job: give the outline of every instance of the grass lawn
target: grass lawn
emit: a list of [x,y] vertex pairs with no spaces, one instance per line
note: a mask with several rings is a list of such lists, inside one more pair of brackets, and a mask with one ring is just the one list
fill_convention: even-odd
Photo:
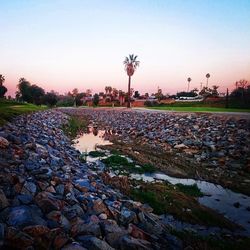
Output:
[[14,117],[21,114],[26,113],[47,109],[47,106],[41,105],[43,106],[37,106],[32,104],[26,103],[20,103],[13,101],[9,101],[4,99],[0,99],[0,126],[4,124],[5,122],[9,121]]
[[241,109],[229,108],[211,107],[179,107],[163,106],[159,106],[157,107],[147,107],[148,109],[163,110],[175,111],[186,112],[250,112],[250,109]]

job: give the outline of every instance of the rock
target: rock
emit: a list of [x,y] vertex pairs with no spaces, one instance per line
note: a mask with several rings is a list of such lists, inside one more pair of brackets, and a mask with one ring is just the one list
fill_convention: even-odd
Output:
[[23,233],[24,232],[28,234],[33,237],[37,237],[42,235],[47,234],[51,231],[50,230],[48,227],[41,225],[37,225],[33,226],[28,226],[23,229]]
[[30,236],[27,234],[16,229],[12,227],[10,227],[7,229],[6,236],[6,248],[8,247],[16,249],[20,249],[20,247],[23,249],[25,249],[34,244],[34,239]]
[[79,244],[74,242],[74,243],[69,244],[63,247],[61,250],[87,250],[87,249],[83,247]]
[[78,235],[92,235],[98,237],[102,236],[101,235],[101,230],[99,224],[93,223],[94,222],[90,222],[88,223],[78,223],[72,227],[71,232],[73,236],[74,237]]
[[41,213],[37,207],[33,206],[32,208],[32,206],[20,205],[22,206],[12,207],[10,210],[7,221],[8,225],[16,227],[24,227],[26,226],[39,224],[42,225],[46,225],[46,223],[41,217],[42,214]]
[[130,249],[133,250],[138,250],[136,249],[145,250],[143,249],[147,250],[152,249],[152,247],[151,243],[145,240],[140,239],[136,239],[130,236],[124,236],[120,239],[119,244],[119,249],[124,250]]
[[54,196],[51,193],[47,192],[43,191],[45,192],[40,192],[35,198],[35,200],[38,206],[46,213],[47,213],[53,210],[61,210],[63,206],[63,202],[60,200],[59,200]]
[[36,185],[32,182],[28,181],[26,181],[21,192],[23,194],[35,194],[37,189]]
[[102,213],[109,214],[109,212],[106,206],[101,199],[98,199],[93,201],[93,206],[92,208],[94,213],[98,215]]
[[9,203],[2,189],[0,189],[0,210],[1,210],[9,206]]
[[189,147],[184,144],[177,144],[179,145],[175,145],[174,148],[177,149],[182,149],[187,148]]
[[90,250],[112,250],[115,248],[112,248],[109,244],[104,241],[97,238],[93,236],[85,235],[87,236],[79,236],[78,235],[77,240],[81,242],[83,246]]
[[3,137],[0,137],[0,148],[2,148],[3,149],[8,147],[10,143],[9,142],[8,140]]
[[23,195],[19,195],[17,196],[18,200],[23,204],[26,205],[31,203],[33,199],[33,196],[28,194],[21,194]]
[[97,217],[102,220],[106,220],[108,218],[106,214],[104,213],[101,214]]
[[101,221],[100,225],[107,241],[112,247],[117,248],[118,246],[118,242],[121,237],[128,234],[128,231],[123,228],[119,227],[116,222],[117,221],[111,220],[105,220]]
[[131,222],[136,218],[136,213],[132,211],[131,211],[128,209],[123,207],[121,211],[120,220],[121,224],[126,225],[127,225]]
[[0,248],[3,246],[4,242],[5,231],[5,227],[3,223],[0,223]]
[[234,205],[234,207],[238,208],[242,205],[238,202],[236,202],[232,205]]

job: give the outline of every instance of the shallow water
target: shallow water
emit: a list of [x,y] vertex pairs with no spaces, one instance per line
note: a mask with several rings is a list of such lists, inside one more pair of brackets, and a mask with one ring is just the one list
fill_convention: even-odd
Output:
[[110,145],[112,144],[108,139],[110,135],[110,132],[103,130],[97,130],[96,128],[92,127],[88,127],[88,133],[86,133],[79,137],[78,139],[74,140],[75,145],[74,145],[76,149],[83,153],[86,152],[95,151],[97,146],[100,145]]
[[[219,185],[213,183],[186,178],[178,178],[172,177],[160,172],[140,174],[130,174],[130,178],[151,182],[159,180],[163,181],[167,181],[174,185],[180,183],[186,185],[190,185],[197,184],[198,188],[206,195],[198,199],[200,203],[208,207],[213,209],[222,214],[227,218],[236,223],[242,226],[246,229],[246,233],[250,235],[250,197],[242,194],[234,192]],[[83,135],[76,140],[75,148],[82,152],[89,152],[95,150],[97,145],[108,145],[113,144],[107,140],[110,134],[103,130],[98,131],[90,127],[89,133]],[[92,162],[96,162],[98,165],[99,158],[87,157],[87,161]],[[237,208],[233,205],[237,202],[241,205]],[[128,160],[132,161],[131,159]]]
[[[229,189],[224,188],[221,186],[213,183],[191,179],[171,177],[163,173],[155,173],[151,174],[132,174],[131,177],[132,178],[139,180],[141,179],[145,181],[151,182],[156,180],[160,180],[167,181],[174,185],[180,183],[186,185],[190,185],[197,184],[198,188],[206,195],[198,199],[201,204],[213,209],[224,215],[227,218],[234,222],[243,226],[247,231],[250,235],[250,197],[242,194],[234,192]],[[239,208],[235,207],[234,205],[238,201],[240,205]]]

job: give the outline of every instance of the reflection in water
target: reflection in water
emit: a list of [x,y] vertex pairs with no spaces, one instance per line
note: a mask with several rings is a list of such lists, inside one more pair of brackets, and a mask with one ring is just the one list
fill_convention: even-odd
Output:
[[[242,194],[234,192],[228,189],[224,188],[220,185],[217,185],[209,182],[196,180],[192,179],[180,178],[171,177],[163,173],[155,173],[151,174],[132,174],[131,177],[132,178],[140,180],[141,179],[148,182],[152,182],[156,180],[160,180],[167,181],[174,185],[180,183],[186,185],[190,185],[197,184],[198,188],[206,195],[198,199],[200,203],[206,206],[216,210],[220,213],[224,215],[231,220],[241,225],[246,229],[249,234],[250,232],[250,197]],[[234,205],[237,201],[239,204],[239,208]]]
[[98,145],[111,145],[112,143],[108,140],[111,134],[112,134],[111,131],[99,130],[95,127],[89,126],[88,129],[88,133],[84,134],[80,137],[78,139],[74,140],[75,144],[75,148],[79,150],[79,151],[83,153],[86,152],[94,151]]

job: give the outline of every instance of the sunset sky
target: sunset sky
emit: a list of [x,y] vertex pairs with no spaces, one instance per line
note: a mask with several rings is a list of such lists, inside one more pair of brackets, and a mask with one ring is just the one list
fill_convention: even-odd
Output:
[[127,90],[127,76],[124,70],[123,61],[128,54],[137,54],[141,64],[132,79],[132,87],[141,93],[150,92],[156,92],[158,85],[166,94],[187,89],[187,77],[192,77],[191,88],[200,86],[200,82],[206,82],[205,73],[211,73],[210,85],[219,85],[222,92],[228,87],[232,88],[234,82],[242,78],[250,80],[250,0],[122,0],[98,0],[0,0],[0,25],[1,29],[0,38],[0,74],[4,75],[6,80],[5,85],[9,90],[8,94],[14,95],[19,78],[23,77],[33,83],[43,87],[47,91],[54,90],[64,93],[76,87],[80,91],[84,91],[88,88],[92,89],[93,93],[103,91],[106,85]]

